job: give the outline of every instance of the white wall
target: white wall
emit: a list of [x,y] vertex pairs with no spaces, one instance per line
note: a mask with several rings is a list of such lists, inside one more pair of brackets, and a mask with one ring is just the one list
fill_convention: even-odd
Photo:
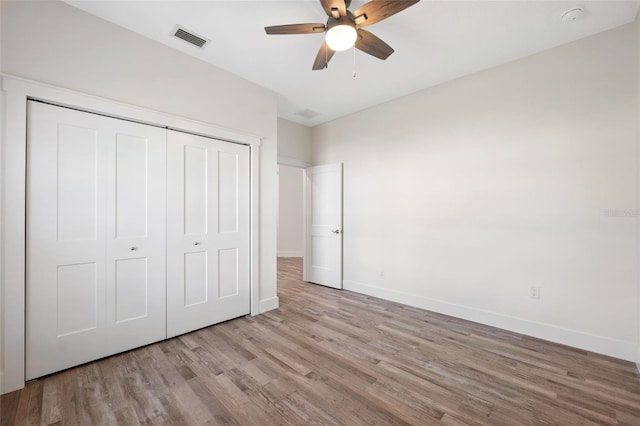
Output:
[[285,165],[304,167],[311,164],[311,129],[308,127],[278,117],[278,163]]
[[299,168],[279,165],[279,211],[278,234],[278,257],[302,257],[304,248],[303,227],[303,169]]
[[[429,89],[311,129],[313,164],[344,162],[344,288],[627,359],[633,359],[638,333],[635,218],[636,192],[637,58],[635,25],[629,25]],[[540,286],[540,300],[529,298],[530,286]]]
[[278,307],[276,291],[277,159],[277,103],[275,94],[236,76],[60,2],[2,1],[0,5],[1,22],[0,45],[0,63],[2,72],[203,122],[262,137],[260,165],[260,306],[263,311]]

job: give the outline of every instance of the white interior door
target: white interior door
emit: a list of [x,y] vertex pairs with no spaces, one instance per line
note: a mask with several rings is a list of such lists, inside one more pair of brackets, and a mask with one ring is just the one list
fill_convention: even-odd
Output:
[[249,147],[179,132],[169,131],[167,153],[168,200],[167,221],[167,335],[171,337],[250,313],[249,212]]
[[336,288],[342,288],[342,164],[325,165],[306,168],[305,203],[305,248],[303,270],[304,280]]
[[163,339],[166,335],[165,308],[165,226],[166,130],[35,102],[29,102],[28,123],[27,196],[26,378],[31,379],[89,361]]

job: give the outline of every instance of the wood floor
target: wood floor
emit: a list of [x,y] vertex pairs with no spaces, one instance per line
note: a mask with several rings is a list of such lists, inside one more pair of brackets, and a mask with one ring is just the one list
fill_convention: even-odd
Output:
[[22,390],[1,397],[1,424],[137,425],[142,424],[192,425],[221,424],[260,425],[531,425],[640,425],[640,377],[633,364],[473,323],[345,291],[339,291],[302,282],[300,259],[279,259],[279,292],[281,308],[253,318],[245,317],[59,373],[30,383]]

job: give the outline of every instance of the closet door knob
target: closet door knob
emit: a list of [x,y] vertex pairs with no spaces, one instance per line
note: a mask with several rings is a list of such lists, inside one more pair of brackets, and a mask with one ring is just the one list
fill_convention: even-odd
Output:
[[130,251],[137,251],[138,249],[139,248],[135,246],[131,246],[133,247],[130,247]]
[[335,234],[340,234],[340,230],[338,229],[330,231]]
[[193,244],[197,246],[203,244],[200,242],[196,242]]

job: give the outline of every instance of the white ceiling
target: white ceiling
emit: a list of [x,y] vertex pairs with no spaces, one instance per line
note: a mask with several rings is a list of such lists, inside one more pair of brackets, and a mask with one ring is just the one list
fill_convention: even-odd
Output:
[[[266,35],[263,28],[272,25],[312,22],[326,22],[327,18],[318,0],[261,0],[141,1],[65,0],[71,5],[243,77],[278,93],[278,116],[309,126],[313,126],[401,96],[631,22],[636,18],[639,1],[546,1],[540,0],[520,1],[442,1],[424,0],[398,14],[367,28],[394,48],[395,52],[385,62],[358,51],[355,55],[356,78],[352,77],[354,66],[354,51],[337,52],[325,70],[311,71],[312,64],[324,35]],[[213,41],[202,50],[172,36],[176,23]],[[560,21],[561,12],[578,6],[585,12],[580,19],[567,23]],[[319,113],[317,117],[308,119],[298,114],[306,109]],[[358,8],[365,0],[353,0],[350,10]]]

